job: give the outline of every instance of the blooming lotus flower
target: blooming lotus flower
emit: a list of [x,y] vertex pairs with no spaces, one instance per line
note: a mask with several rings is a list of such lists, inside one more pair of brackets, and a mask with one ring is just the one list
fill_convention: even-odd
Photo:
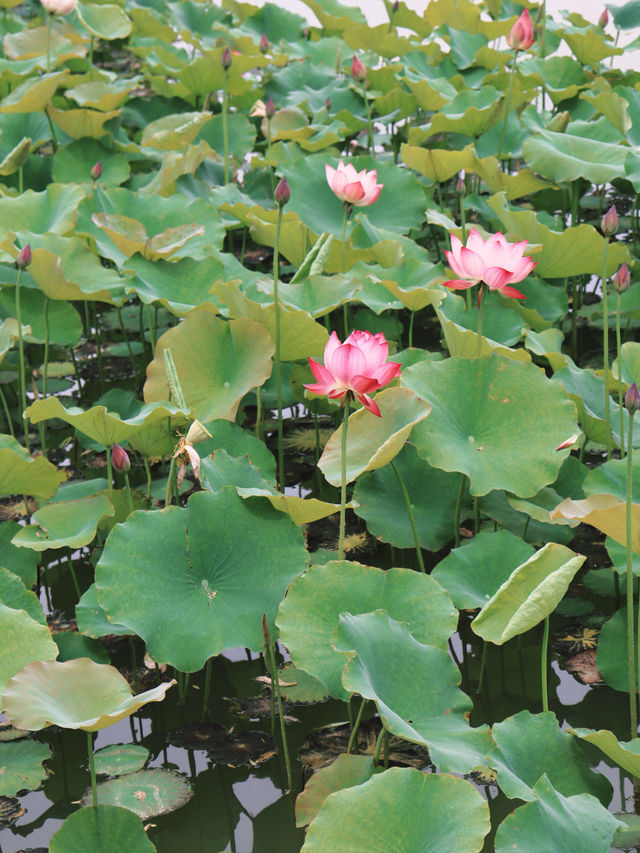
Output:
[[533,44],[535,36],[529,11],[526,8],[521,14],[511,30],[510,35],[506,38],[507,42],[514,51],[526,50]]
[[77,0],[41,0],[41,3],[44,9],[50,14],[65,15],[70,13],[75,8]]
[[503,296],[525,298],[521,292],[509,286],[524,279],[537,264],[530,258],[522,255],[528,242],[509,243],[501,232],[491,236],[485,242],[475,228],[471,230],[465,247],[455,235],[451,236],[452,251],[444,251],[450,266],[458,278],[443,283],[452,290],[467,289],[481,282],[485,283],[490,289],[499,291]]
[[352,163],[345,164],[341,160],[336,170],[328,164],[325,167],[327,181],[331,189],[341,201],[348,205],[365,206],[373,204],[377,199],[384,184],[377,184],[377,174],[376,170],[357,172]]
[[308,384],[304,386],[313,393],[343,400],[348,393],[352,393],[358,401],[376,416],[380,416],[379,408],[369,395],[383,387],[392,379],[400,376],[400,364],[386,361],[388,354],[388,343],[382,333],[372,334],[367,331],[353,330],[342,345],[334,330],[327,343],[324,352],[324,366],[309,358],[309,363],[317,383]]

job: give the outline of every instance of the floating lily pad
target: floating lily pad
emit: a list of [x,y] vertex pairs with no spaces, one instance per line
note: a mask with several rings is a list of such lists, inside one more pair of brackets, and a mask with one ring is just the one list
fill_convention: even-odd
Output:
[[12,797],[22,790],[36,790],[48,775],[41,764],[51,756],[50,747],[46,744],[30,739],[23,739],[5,743],[0,743],[0,796]]
[[[98,800],[101,805],[107,805],[124,807],[135,813],[143,820],[174,811],[187,803],[193,795],[192,788],[186,777],[174,771],[161,768],[152,768],[125,774],[98,784]],[[82,805],[88,806],[92,801],[92,792],[89,788],[83,795]]]
[[138,771],[142,769],[149,757],[149,752],[144,746],[137,744],[114,744],[98,750],[94,753],[95,768],[97,774],[112,776],[120,776]]
[[52,836],[49,848],[50,853],[85,853],[90,850],[94,853],[113,853],[114,849],[126,849],[128,853],[153,853],[156,849],[147,836],[140,819],[128,809],[109,805],[100,805],[77,810],[66,818],[61,828]]
[[406,620],[412,633],[421,641],[445,648],[447,641],[457,624],[457,613],[448,596],[430,576],[400,568],[393,568],[387,571],[347,561],[336,561],[313,567],[292,583],[280,608],[277,619],[282,641],[290,651],[294,664],[319,679],[334,697],[345,699],[349,696],[340,681],[345,662],[344,656],[331,648],[331,639],[342,612],[363,613],[383,607],[391,616]]
[[10,681],[4,691],[3,706],[8,718],[21,729],[38,730],[53,724],[65,728],[97,731],[127,717],[149,702],[162,701],[167,691],[176,681],[166,682],[149,691],[133,696],[126,680],[114,667],[98,664],[85,657],[63,662],[41,660],[23,667]]
[[23,528],[12,540],[14,545],[40,551],[59,548],[77,549],[89,544],[95,538],[98,525],[103,518],[115,516],[115,509],[104,493],[76,500],[59,502],[46,505],[33,514],[33,523]]
[[432,411],[428,419],[414,428],[411,441],[432,466],[448,471],[461,471],[471,479],[471,495],[483,495],[494,489],[506,489],[520,497],[533,496],[544,486],[554,481],[568,450],[556,451],[557,446],[576,431],[575,409],[561,387],[547,379],[543,371],[532,365],[494,355],[475,359],[450,358],[440,362],[421,362],[403,371],[401,383],[412,390],[431,405]]

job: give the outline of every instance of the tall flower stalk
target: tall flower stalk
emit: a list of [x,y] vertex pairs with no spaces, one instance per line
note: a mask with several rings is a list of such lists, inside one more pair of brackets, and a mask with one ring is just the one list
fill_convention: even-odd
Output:
[[23,423],[24,439],[24,443],[27,450],[29,450],[29,441],[27,420],[24,414],[26,407],[26,390],[24,344],[22,331],[21,310],[21,279],[22,271],[31,263],[32,255],[29,243],[24,248],[20,250],[16,258],[15,264],[17,271],[15,293],[15,309],[18,332],[19,376],[19,387],[21,411],[21,418]]
[[624,433],[623,410],[623,380],[622,376],[623,366],[620,319],[621,313],[621,295],[628,289],[630,282],[630,273],[627,264],[623,263],[616,273],[613,278],[612,283],[617,295],[616,316],[616,354],[618,362],[618,392],[619,414],[620,448],[621,457],[624,457]]
[[228,127],[228,73],[232,63],[231,50],[226,48],[221,57],[221,63],[224,74],[223,82],[222,105],[223,143],[224,173],[224,180],[225,186],[229,181],[229,150]]
[[[625,396],[625,406],[628,412],[628,429],[627,452],[626,481],[626,579],[627,613],[628,657],[628,673],[629,687],[631,739],[637,738],[636,660],[640,660],[640,630],[638,634],[637,645],[637,659],[634,640],[635,636],[634,615],[633,605],[634,599],[633,553],[632,542],[632,516],[633,454],[632,450],[634,414],[640,409],[640,393],[635,381],[629,388]],[[640,610],[637,618],[640,625]]]
[[608,427],[607,438],[607,458],[611,455],[612,444],[610,410],[610,387],[609,364],[609,338],[608,315],[607,280],[607,258],[609,238],[617,233],[618,225],[618,219],[615,206],[612,206],[603,217],[601,221],[601,227],[605,240],[603,252],[603,258],[601,279],[602,289],[603,333],[604,388],[604,401],[605,419]]
[[497,158],[500,162],[510,110],[514,80],[516,71],[518,50],[526,50],[534,43],[534,35],[533,24],[530,17],[529,11],[525,9],[520,16],[512,28],[510,34],[507,38],[507,42],[514,52],[511,69],[509,85],[505,103],[505,116],[498,148]]
[[280,356],[281,346],[281,322],[278,284],[279,286],[279,245],[283,208],[290,198],[290,189],[287,181],[284,177],[277,186],[274,195],[278,208],[278,215],[274,248],[273,265],[273,287],[275,311],[275,369],[277,416],[277,444],[278,466],[278,480],[280,489],[284,491],[285,480],[284,474],[282,399],[281,364]]

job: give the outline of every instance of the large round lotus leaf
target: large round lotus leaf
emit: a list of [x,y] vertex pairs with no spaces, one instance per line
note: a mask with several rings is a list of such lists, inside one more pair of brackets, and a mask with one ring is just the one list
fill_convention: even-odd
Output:
[[98,602],[96,586],[94,582],[85,592],[76,606],[76,618],[79,630],[83,634],[91,638],[98,639],[102,637],[111,635],[122,636],[130,636],[134,633],[131,629],[123,625],[114,623],[109,620],[104,610]]
[[609,853],[616,829],[623,825],[594,797],[588,794],[583,794],[566,797],[556,791],[544,774],[533,788],[535,800],[511,812],[498,828],[495,843],[495,853],[511,853],[514,849],[522,853],[539,853],[543,850],[566,851],[579,851],[583,853]]
[[[583,485],[584,492],[586,497],[606,494],[615,496],[620,500],[626,502],[627,474],[627,459],[612,459],[590,470],[585,478]],[[640,454],[633,454],[632,459],[632,501],[640,505]]]
[[349,697],[340,681],[346,658],[331,647],[331,639],[342,612],[365,613],[382,607],[394,618],[405,620],[413,634],[421,641],[444,648],[457,625],[457,613],[449,597],[430,576],[401,568],[393,568],[387,571],[347,561],[336,561],[313,567],[292,583],[278,613],[277,621],[282,641],[289,650],[295,665],[313,675],[326,685],[333,697],[344,699]]
[[516,568],[532,556],[534,549],[520,538],[505,530],[499,530],[495,532],[482,531],[475,536],[471,540],[452,550],[449,555],[439,562],[431,574],[447,591],[458,609],[469,609],[482,608],[496,592],[502,584],[506,582]]
[[0,635],[2,639],[0,646],[0,696],[2,696],[7,681],[24,666],[34,661],[47,660],[52,660],[58,656],[58,648],[51,638],[51,634],[47,626],[35,621],[23,610],[16,610],[0,603]]
[[144,129],[140,143],[143,148],[153,148],[164,150],[182,149],[188,144],[192,143],[200,130],[211,118],[211,114],[207,112],[183,112],[178,114],[166,115],[147,124]]
[[[63,184],[90,180],[91,169],[97,161],[101,163],[102,171],[100,179],[101,184],[108,187],[118,185],[125,182],[130,177],[130,168],[125,158],[102,145],[99,141],[90,138],[74,141],[59,148],[53,157],[52,176],[55,181]],[[95,82],[82,84],[71,91],[71,95],[89,86],[96,87],[106,85]],[[118,88],[113,96],[121,100],[127,97],[127,91]],[[76,93],[75,98],[81,97]]]
[[[467,358],[476,358],[478,351],[478,339],[477,332],[449,318],[441,308],[436,308],[436,313],[441,326],[447,348],[452,356],[457,356]],[[480,356],[496,354],[519,361],[528,363],[532,360],[527,350],[522,348],[511,348],[496,341],[490,337],[488,330],[484,330],[481,340],[480,349]],[[453,294],[453,299],[461,303],[461,299]],[[448,300],[452,300],[451,294]]]
[[257,468],[265,479],[275,484],[276,480],[276,461],[274,455],[266,446],[264,442],[257,438],[251,433],[232,422],[224,419],[217,419],[204,424],[212,437],[197,444],[198,453],[203,457],[220,448],[224,448],[230,456],[235,457],[247,455],[252,465]]
[[131,33],[132,25],[131,21],[120,6],[111,4],[77,3],[76,10],[80,20],[93,36],[105,40],[110,40],[126,38]]
[[96,570],[96,583],[99,601],[113,621],[128,625],[144,639],[154,660],[170,663],[185,672],[200,670],[208,658],[234,646],[244,646],[255,650],[262,649],[261,617],[265,612],[271,623],[289,583],[306,568],[308,559],[301,531],[291,520],[262,501],[244,501],[231,486],[216,492],[198,492],[191,497],[186,509],[174,507],[153,513],[137,512],[111,532]]
[[[421,547],[435,552],[453,539],[455,509],[460,483],[460,475],[432,468],[425,460],[420,458],[412,446],[406,445],[394,461],[409,495]],[[353,497],[356,504],[355,513],[364,520],[371,535],[398,548],[414,548],[414,542],[402,489],[393,467],[389,466],[364,474],[358,479]],[[467,498],[465,509],[470,506]]]
[[137,253],[152,261],[169,258],[181,249],[195,237],[204,235],[204,226],[193,223],[170,227],[152,236],[148,234],[143,224],[132,218],[118,214],[94,213],[91,219],[94,225],[104,231],[120,252],[124,254],[127,258]]
[[25,585],[20,577],[7,569],[0,568],[0,602],[7,607],[17,610],[23,610],[33,619],[41,624],[46,626],[46,619],[41,602],[30,589],[26,589]]
[[134,292],[146,303],[159,302],[178,316],[184,316],[196,307],[209,303],[215,311],[215,300],[211,293],[212,283],[224,275],[224,266],[217,258],[211,257],[200,260],[185,258],[175,261],[158,260],[152,261],[136,253],[123,264],[126,271],[133,271],[134,275],[127,289],[128,293]]
[[490,827],[489,806],[470,782],[449,775],[427,774],[409,768],[392,768],[364,783],[335,793],[328,797],[309,829],[302,852],[309,853],[387,853],[391,851],[435,853],[454,850],[458,853],[478,853],[483,847],[484,838]]
[[12,742],[0,743],[0,796],[12,797],[22,790],[33,790],[38,788],[47,775],[41,763],[50,757],[50,749],[48,745],[29,739],[22,739]]
[[24,113],[37,112],[44,109],[50,103],[55,92],[68,72],[66,68],[64,71],[46,74],[38,78],[30,78],[19,85],[11,92],[4,97],[0,109],[0,113]]
[[335,649],[347,655],[342,681],[347,691],[359,693],[363,697],[375,701],[382,721],[388,730],[407,740],[427,746],[432,761],[441,772],[468,773],[475,767],[486,764],[485,757],[491,746],[490,731],[486,725],[471,729],[468,719],[472,703],[470,698],[459,689],[460,673],[446,649],[420,643],[410,632],[407,623],[394,620],[385,610],[356,615],[343,612],[332,640]]
[[144,746],[137,744],[113,744],[96,751],[94,757],[96,773],[111,776],[120,776],[138,771],[142,769],[149,757],[149,752]]
[[59,471],[43,455],[32,459],[7,447],[2,447],[0,451],[0,495],[4,496],[16,494],[21,495],[31,495],[37,498],[44,499],[51,497],[56,491],[58,487],[66,478],[65,472]]
[[[160,768],[154,768],[130,773],[98,784],[98,802],[104,805],[120,806],[128,809],[144,820],[154,816],[168,813],[182,807],[194,794],[186,777],[174,771]],[[82,799],[82,805],[89,805],[92,801],[92,791],[88,788]]]
[[627,742],[621,742],[611,731],[602,729],[597,731],[579,728],[580,729],[569,729],[570,733],[598,747],[609,759],[632,775],[637,777],[640,773],[640,738]]
[[343,753],[329,766],[320,768],[310,778],[301,794],[296,798],[296,826],[306,826],[314,820],[329,795],[338,791],[362,784],[370,779],[376,771],[372,756]]
[[[603,624],[598,641],[597,652],[597,666],[608,685],[616,690],[628,691],[628,665],[626,652],[628,635],[626,617],[626,607],[617,611]],[[638,679],[637,662],[636,662],[636,684]]]
[[120,115],[120,110],[115,110],[108,112],[103,112],[91,109],[57,109],[51,103],[47,108],[47,113],[56,125],[61,128],[63,132],[73,139],[92,138],[103,138],[107,132],[104,126],[106,123]]
[[[389,388],[375,395],[382,416],[376,417],[363,407],[350,415],[347,436],[347,482],[354,480],[362,473],[382,467],[390,462],[400,452],[413,428],[429,414],[431,408],[414,393],[402,388]],[[341,485],[341,458],[342,424],[328,441],[318,464],[328,482],[335,486]]]
[[109,654],[102,643],[95,639],[83,635],[76,631],[61,631],[53,635],[54,641],[58,647],[59,653],[57,660],[60,662],[87,657],[99,664],[110,664],[110,659]]
[[565,594],[570,583],[586,558],[557,543],[548,543],[525,562],[517,567],[486,604],[472,623],[472,628],[476,634],[493,643],[501,645],[510,639],[531,629],[552,613]]
[[101,805],[77,810],[66,818],[61,828],[52,836],[48,853],[111,853],[115,850],[125,850],[129,853],[153,853],[156,849],[147,836],[139,818],[128,809],[114,806]]
[[[552,513],[552,517],[562,517],[576,520],[595,527],[620,544],[626,546],[627,541],[626,518],[626,502],[610,494],[595,494],[585,499],[575,501],[568,498],[561,502]],[[631,533],[631,547],[634,552],[640,553],[640,503],[631,503],[632,524]]]
[[170,348],[186,402],[196,418],[203,422],[219,418],[234,420],[240,400],[251,389],[261,385],[271,375],[274,344],[264,327],[248,319],[225,321],[206,310],[196,309],[177,326],[169,330],[158,340],[154,359],[147,367],[147,380],[144,387],[144,401],[160,401],[169,399],[169,390],[165,373],[164,349]]
[[[49,342],[76,346],[81,337],[82,326],[79,314],[73,305],[67,302],[50,300],[47,305],[46,320],[48,324]],[[38,289],[22,288],[21,293],[21,319],[23,326],[30,325],[31,332],[22,336],[25,343],[44,343],[46,335],[45,324],[45,295]],[[13,317],[15,313],[15,290],[4,287],[0,294],[0,318]],[[49,375],[50,379],[52,375],[51,369]]]
[[488,756],[488,763],[498,774],[498,785],[509,798],[531,801],[536,799],[532,789],[542,774],[546,774],[556,790],[565,796],[584,793],[589,793],[597,797],[605,806],[609,803],[612,793],[611,785],[606,777],[591,770],[585,756],[572,735],[560,729],[555,714],[551,712],[532,715],[529,711],[522,711],[492,726],[492,738],[497,746]]
[[569,133],[562,133],[543,130],[525,140],[522,149],[524,160],[541,176],[557,183],[563,182],[569,183],[579,178],[585,178],[594,183],[605,183],[625,175],[624,163],[630,149],[625,146],[611,144],[594,139],[575,136]]
[[574,406],[559,385],[547,379],[543,371],[533,365],[494,355],[475,359],[450,358],[440,362],[422,362],[405,370],[400,382],[431,404],[432,411],[428,419],[413,430],[411,441],[432,466],[448,471],[461,471],[470,478],[472,495],[484,495],[495,489],[505,489],[521,497],[532,497],[544,486],[554,481],[569,450],[557,451],[556,447],[577,431]]
[[0,526],[0,566],[8,567],[11,571],[20,577],[25,587],[29,588],[36,584],[38,556],[35,552],[17,548],[12,543],[13,536],[22,529],[22,525],[10,520],[6,520]]
[[78,658],[62,663],[50,660],[41,660],[23,667],[8,683],[3,696],[3,704],[6,715],[19,729],[38,730],[52,724],[65,728],[95,731],[105,728],[127,717],[149,702],[162,701],[167,691],[176,681],[165,682],[152,689],[134,696],[126,680],[114,667],[97,663],[87,658]]
[[16,197],[6,196],[0,200],[0,225],[4,231],[27,231],[36,234],[65,234],[72,230],[77,218],[77,208],[84,195],[79,184],[60,184],[52,183],[43,192],[34,192],[30,190]]
[[31,525],[22,528],[12,541],[16,546],[30,548],[36,551],[68,547],[75,550],[89,544],[95,537],[98,524],[103,518],[115,515],[115,509],[107,497],[103,493],[88,498],[49,504],[34,513]]

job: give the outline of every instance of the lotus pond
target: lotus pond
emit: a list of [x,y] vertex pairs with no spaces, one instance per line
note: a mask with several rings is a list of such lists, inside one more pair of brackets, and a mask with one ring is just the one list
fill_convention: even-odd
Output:
[[316,23],[271,3],[124,0],[113,2],[2,0],[0,72],[0,850],[99,853],[158,851],[372,853],[376,851],[587,853],[640,849],[639,631],[640,517],[640,280],[640,73],[627,69],[640,45],[640,9],[635,1],[604,7],[598,21],[510,0],[431,0],[423,14],[386,0],[387,21],[369,27],[361,10],[330,0],[304,0]]

